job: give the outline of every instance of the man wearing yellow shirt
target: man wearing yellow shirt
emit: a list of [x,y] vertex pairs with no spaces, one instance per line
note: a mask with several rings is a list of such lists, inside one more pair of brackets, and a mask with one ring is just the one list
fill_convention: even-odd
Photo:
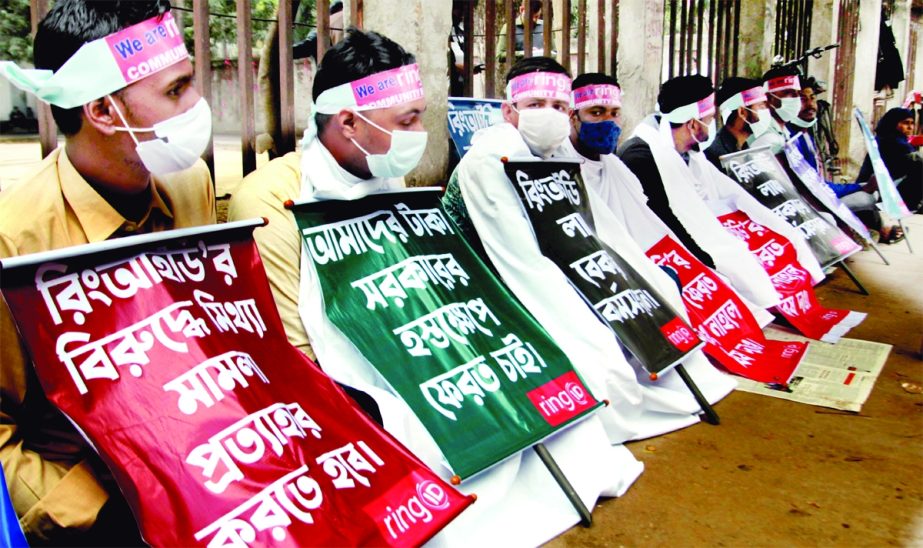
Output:
[[[398,70],[414,76],[400,81],[419,82],[414,56],[389,39],[376,33],[350,29],[344,39],[325,54],[315,77],[313,87],[314,111],[302,142],[302,152],[293,152],[272,161],[245,178],[230,202],[229,221],[265,216],[269,225],[253,232],[289,342],[314,359],[316,355],[299,313],[299,290],[314,283],[301,265],[301,239],[293,215],[283,205],[290,200],[357,199],[376,192],[404,187],[403,176],[419,163],[426,144],[426,133],[423,129],[422,116],[425,106],[421,87],[392,96],[387,103],[361,105],[351,86],[362,80]],[[347,392],[377,419],[374,403],[362,393],[348,388]]]
[[[0,192],[0,257],[16,256],[136,234],[215,223],[213,184],[200,157],[211,135],[211,114],[207,104],[192,87],[193,69],[167,1],[115,2],[79,0],[59,0],[40,25],[34,41],[35,70],[23,70],[9,62],[0,63],[0,74],[20,88],[51,104],[56,123],[65,136],[65,145],[47,157],[33,176]],[[125,545],[141,543],[133,518],[106,467],[72,424],[47,401],[4,302],[0,302],[0,458],[14,507],[29,541],[38,544],[79,545]],[[138,38],[150,36],[158,37],[155,44]]]

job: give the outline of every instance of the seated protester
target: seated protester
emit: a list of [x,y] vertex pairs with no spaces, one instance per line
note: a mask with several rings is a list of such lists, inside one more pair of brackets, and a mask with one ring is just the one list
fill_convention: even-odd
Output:
[[747,149],[747,139],[761,136],[768,128],[772,121],[762,84],[756,80],[731,76],[723,82],[716,93],[716,100],[723,124],[714,141],[705,151],[705,155],[718,169],[723,171],[720,162],[721,156]]
[[[788,238],[797,250],[798,260],[811,274],[816,283],[823,279],[823,273],[806,242],[799,232],[760,203],[736,183],[712,165],[700,150],[710,144],[714,130],[714,91],[709,80],[702,75],[676,77],[664,83],[658,97],[661,113],[648,116],[636,129],[634,135],[619,149],[619,156],[638,178],[648,200],[648,205],[672,231],[674,224],[681,226],[687,238],[710,259],[714,258],[715,269],[729,279],[731,286],[742,296],[759,307],[767,308],[778,304],[778,296],[768,276],[744,243],[733,236],[718,222],[716,212],[727,208],[744,211],[755,221]],[[673,231],[684,246],[706,264],[677,232]],[[652,205],[651,195],[662,196],[663,203]]]
[[[59,0],[39,25],[34,42],[34,70],[23,70],[10,63],[0,64],[0,72],[20,88],[51,104],[53,116],[66,142],[50,154],[33,176],[0,192],[0,257],[11,257],[107,240],[123,236],[215,223],[214,187],[205,164],[199,158],[211,136],[211,110],[192,85],[193,68],[179,33],[170,47],[179,48],[176,60],[128,84],[117,67],[104,38],[118,32],[144,32],[149,27],[136,24],[158,17],[174,28],[167,1],[121,2],[113,1]],[[46,398],[4,301],[0,306],[0,457],[15,511],[30,543],[69,545],[126,545],[143,543],[126,502],[106,467],[74,426]]]
[[[899,227],[891,226],[883,226],[881,215],[876,205],[879,200],[875,181],[866,184],[854,183],[837,183],[830,181],[825,181],[828,186],[841,201],[870,229],[879,233],[881,242],[889,243],[900,231]],[[821,163],[812,130],[817,121],[817,95],[825,91],[814,77],[808,76],[801,84],[802,88],[800,93],[802,107],[799,115],[787,125],[793,137],[801,132],[806,138],[797,142],[799,150],[809,165],[820,172]]]
[[770,145],[773,154],[780,154],[786,142],[791,136],[786,124],[797,118],[801,110],[801,104],[799,70],[795,67],[782,67],[771,69],[764,74],[762,79],[772,117],[772,121],[766,131],[758,137],[751,137],[748,141],[750,148]]
[[[912,211],[920,209],[923,204],[923,161],[915,147],[908,142],[913,130],[913,111],[902,108],[892,108],[884,114],[876,126],[875,137],[881,157],[897,187],[897,189],[908,208]],[[869,181],[873,174],[870,157],[866,155],[856,181],[861,182]]]
[[[302,151],[275,159],[246,178],[230,203],[231,220],[266,216],[270,223],[254,233],[289,340],[308,354],[316,353],[320,367],[337,382],[355,387],[373,398],[384,428],[430,467],[448,477],[441,451],[409,407],[326,316],[318,280],[304,253],[294,215],[283,206],[287,200],[351,200],[404,187],[402,177],[419,163],[428,137],[421,120],[426,104],[422,93],[401,93],[396,104],[383,108],[356,105],[351,83],[404,67],[417,73],[415,57],[387,37],[353,28],[325,54],[316,73],[313,90],[314,106],[302,144]],[[487,535],[506,534],[511,538],[490,538],[491,543],[547,534],[539,543],[575,523],[569,515],[549,517],[549,507],[557,508],[563,494],[533,451],[524,451],[465,482],[461,489],[479,494],[478,504],[438,535],[437,542],[462,545],[488,542]],[[642,467],[623,447],[621,454],[608,443],[597,417],[591,417],[545,441],[547,447],[563,470],[588,469],[600,481],[582,492],[615,496],[626,488],[618,479],[631,469],[633,480]],[[546,517],[539,526],[534,523],[535,514]],[[366,321],[374,328],[376,319],[371,312]],[[567,453],[567,446],[582,448]]]
[[[677,375],[667,375],[655,382],[627,363],[615,334],[601,320],[554,262],[542,254],[519,197],[505,173],[501,157],[526,158],[575,157],[573,150],[567,142],[570,134],[570,79],[564,67],[549,57],[532,57],[516,62],[507,75],[507,100],[501,105],[504,121],[475,133],[471,147],[453,174],[443,201],[455,221],[477,233],[487,263],[491,265],[522,304],[559,344],[597,397],[608,399],[611,405],[599,413],[613,443],[656,435],[694,423],[699,407]],[[682,307],[675,284],[634,245],[598,198],[590,192],[590,206],[601,237],[661,293]],[[702,370],[693,367],[690,373],[700,384],[711,402],[725,395],[733,384],[706,363],[700,363]],[[583,130],[597,135],[595,144],[611,152],[615,145],[614,124],[603,123]],[[612,108],[589,109],[578,115],[612,120]],[[552,98],[546,90],[556,89]]]

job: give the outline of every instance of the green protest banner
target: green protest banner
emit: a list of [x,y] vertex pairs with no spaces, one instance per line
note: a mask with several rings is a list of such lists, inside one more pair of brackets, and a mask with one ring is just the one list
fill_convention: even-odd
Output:
[[613,330],[621,342],[650,373],[660,373],[681,363],[688,355],[703,344],[691,328],[640,274],[624,259],[596,236],[592,212],[577,161],[511,160],[505,163],[505,171],[521,200],[534,231],[542,253],[557,265],[587,302]]
[[477,257],[441,208],[438,188],[375,194],[359,200],[312,202],[292,205],[304,246],[322,293],[326,317],[344,334],[408,404],[433,437],[454,472],[465,479],[530,446],[583,417],[602,404],[594,399],[560,348]]

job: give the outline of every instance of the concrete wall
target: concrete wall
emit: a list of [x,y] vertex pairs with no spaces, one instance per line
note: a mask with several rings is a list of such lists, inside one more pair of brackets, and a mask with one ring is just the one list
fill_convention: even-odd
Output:
[[447,169],[449,150],[449,138],[446,121],[447,114],[448,76],[447,40],[451,30],[451,0],[377,0],[363,3],[363,28],[384,34],[415,54],[419,65],[427,99],[427,110],[424,117],[424,124],[429,134],[426,152],[419,166],[407,176],[407,184],[417,186],[444,184],[447,180]]
[[640,0],[629,1],[621,0],[619,4],[618,79],[624,91],[622,113],[623,135],[628,138],[636,126],[645,116],[653,111],[659,90],[663,56],[664,14],[663,2],[647,2]]
[[738,76],[760,79],[764,72],[768,70],[772,62],[776,13],[775,12],[776,0],[741,0]]

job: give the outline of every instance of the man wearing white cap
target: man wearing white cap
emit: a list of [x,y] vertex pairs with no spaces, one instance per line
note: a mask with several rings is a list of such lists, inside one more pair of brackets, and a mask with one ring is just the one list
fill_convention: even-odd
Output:
[[737,152],[746,148],[748,139],[761,136],[772,122],[771,114],[768,108],[765,91],[759,81],[740,77],[730,77],[723,81],[716,94],[716,99],[723,124],[714,142],[705,151],[707,158],[721,170],[720,157],[726,154]]
[[[551,58],[535,57],[516,62],[507,76],[507,100],[502,107],[505,122],[479,131],[472,140],[472,146],[451,178],[443,204],[470,239],[479,243],[483,258],[489,262],[520,301],[559,344],[598,398],[610,400],[610,406],[599,412],[612,443],[656,435],[697,423],[698,405],[676,375],[665,375],[656,382],[627,362],[615,334],[586,303],[559,267],[543,254],[521,202],[505,173],[501,159],[575,158],[569,139],[572,127],[570,79],[563,67]],[[674,283],[631,242],[591,188],[587,188],[593,217],[600,238],[643,276],[660,294],[668,298],[679,297]],[[612,150],[618,137],[612,134],[612,124],[603,124],[600,131],[584,130],[598,135],[587,145]],[[732,384],[718,377],[716,385],[703,388],[712,401],[725,394]],[[592,90],[604,94],[620,93],[614,85]],[[611,118],[613,108],[606,108],[597,118]],[[578,115],[589,123],[589,109]]]
[[[420,161],[426,141],[421,118],[426,105],[415,57],[382,34],[349,29],[345,38],[325,54],[314,80],[314,110],[299,153],[291,153],[275,160],[248,176],[231,201],[230,218],[268,217],[269,225],[254,232],[276,302],[280,310],[290,342],[316,358],[322,369],[342,386],[358,388],[350,393],[368,410],[378,413],[384,428],[435,471],[448,475],[443,456],[414,412],[325,314],[322,292],[315,273],[302,250],[301,236],[292,213],[283,206],[287,200],[351,200],[404,187],[402,177]],[[508,544],[536,545],[546,541],[576,523],[578,517],[547,470],[532,451],[522,451],[461,484],[460,489],[478,494],[478,501],[432,541],[437,545]],[[546,440],[547,448],[584,499],[619,494],[640,471],[641,466],[626,450],[615,452],[596,417],[590,417]],[[377,319],[371,312],[367,318],[355,318],[375,329]],[[383,96],[370,90],[388,90]]]
[[[12,63],[0,62],[0,74],[22,89],[51,104],[54,117],[65,138],[65,145],[50,153],[34,176],[0,193],[0,256],[10,257],[142,233],[215,223],[213,184],[206,166],[199,158],[211,137],[211,115],[208,105],[192,87],[193,67],[167,2],[96,2],[64,0],[57,2],[40,25],[34,41],[35,70],[21,69]],[[0,457],[20,524],[31,542],[88,545],[140,543],[136,525],[107,469],[68,420],[47,402],[17,335],[5,302],[0,305],[0,408]]]
[[764,87],[772,115],[773,120],[768,129],[761,135],[757,137],[753,137],[748,141],[751,148],[769,145],[774,154],[780,154],[786,142],[791,136],[786,124],[798,118],[802,108],[801,93],[801,87],[798,69],[794,67],[781,67],[768,70],[763,76]]
[[[728,232],[716,218],[720,215],[738,209],[748,214],[752,219],[789,239],[797,250],[799,262],[810,271],[816,283],[824,277],[803,237],[788,224],[761,204],[709,162],[702,151],[710,145],[715,131],[712,123],[715,115],[714,91],[708,79],[701,76],[681,76],[669,80],[662,85],[658,100],[661,112],[648,117],[637,127],[633,136],[619,150],[619,156],[638,178],[648,201],[648,205],[697,259],[726,276],[736,292],[761,309],[777,305],[780,299],[769,277],[744,243]],[[772,318],[764,311],[755,310],[758,319],[763,324]],[[700,130],[711,125],[707,133]]]

